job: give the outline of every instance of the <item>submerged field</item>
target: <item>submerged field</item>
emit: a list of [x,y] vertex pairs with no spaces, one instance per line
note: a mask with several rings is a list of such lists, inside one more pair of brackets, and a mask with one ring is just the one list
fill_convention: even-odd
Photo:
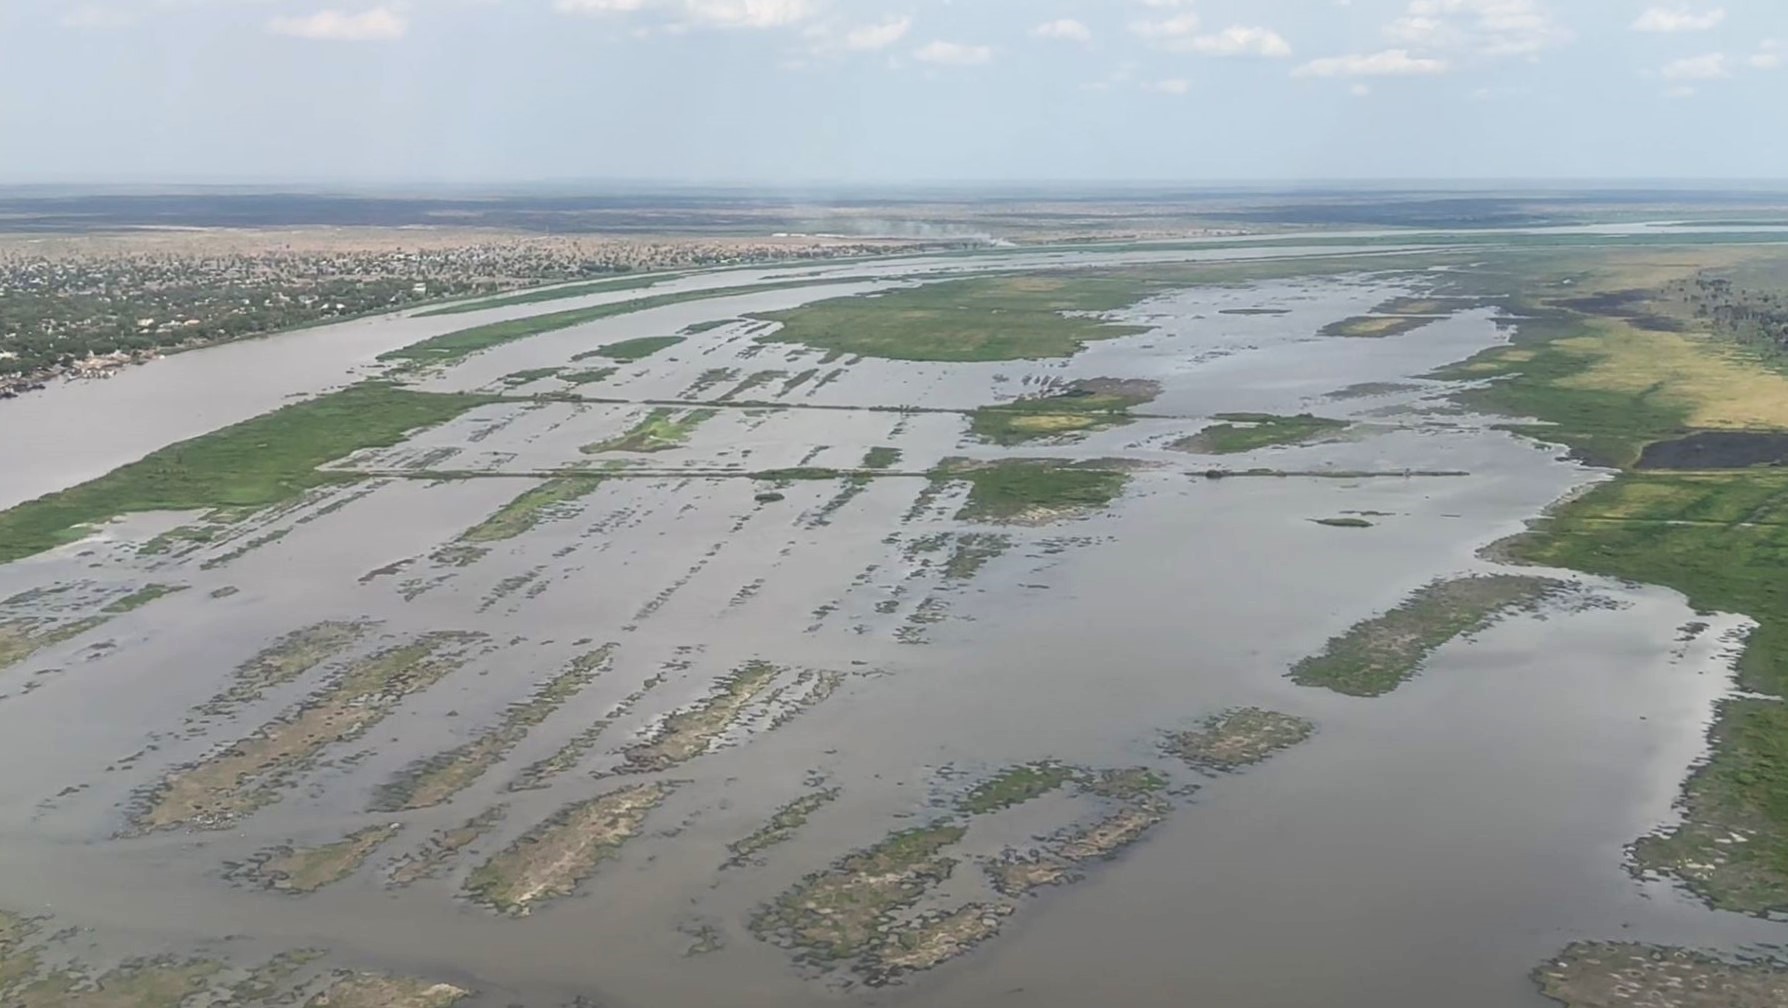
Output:
[[[1788,381],[1762,351],[1701,326],[1689,301],[1632,296],[1738,262],[1764,271],[1768,249],[1604,247],[1512,237],[1457,252],[1376,243],[1244,250],[1013,253],[739,273],[607,280],[437,311],[355,380],[0,513],[0,797],[11,823],[0,885],[0,996],[26,1006],[330,1005],[993,1004],[1181,1003],[1457,1006],[1774,1003],[1780,968],[1732,954],[1786,936],[1763,914],[1788,907],[1778,637],[1788,625],[1774,584],[1788,490],[1760,436],[1788,436]],[[1688,777],[1678,823],[1656,782]],[[1757,916],[1723,919],[1666,891]]]

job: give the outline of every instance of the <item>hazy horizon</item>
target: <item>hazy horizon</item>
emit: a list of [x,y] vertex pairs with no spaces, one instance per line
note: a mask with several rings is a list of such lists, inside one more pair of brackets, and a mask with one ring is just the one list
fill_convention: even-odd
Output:
[[913,0],[17,0],[0,9],[9,58],[0,70],[1,181],[11,183],[327,185],[589,183],[863,186],[987,183],[1095,184],[1434,180],[1755,180],[1779,175],[1788,159],[1788,136],[1758,128],[1758,113],[1780,103],[1788,54],[1788,8],[1758,0],[1617,0],[1591,8],[1549,0],[1056,0],[1052,2]]

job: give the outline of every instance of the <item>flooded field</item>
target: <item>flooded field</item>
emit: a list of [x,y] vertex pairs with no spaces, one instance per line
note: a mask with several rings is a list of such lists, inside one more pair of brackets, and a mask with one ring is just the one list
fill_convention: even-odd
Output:
[[[1626,847],[1668,822],[1750,623],[1692,609],[1677,593],[1560,569],[1504,566],[1488,548],[1602,475],[1459,405],[1439,369],[1509,340],[1504,306],[1433,296],[1434,259],[1415,247],[1323,247],[1360,258],[1330,269],[1300,248],[1035,253],[704,273],[667,288],[706,294],[431,355],[390,353],[447,334],[640,295],[609,294],[431,319],[378,320],[187,355],[0,408],[0,422],[54,425],[70,440],[22,449],[0,505],[63,489],[143,456],[160,501],[186,439],[363,377],[390,378],[441,416],[287,478],[271,472],[216,508],[112,512],[106,489],[80,495],[57,545],[0,567],[0,990],[11,1004],[174,1005],[203,990],[249,1003],[446,1006],[1161,1005],[1534,1008],[1711,970],[1746,998],[1778,997],[1781,978],[1708,956],[1788,941],[1782,924],[1715,911],[1626,869]],[[878,313],[950,311],[917,301],[962,275],[982,354],[890,352]],[[1107,269],[1134,297],[1049,270]],[[1044,351],[1007,349],[1023,326],[1047,330]],[[254,439],[235,472],[285,451]],[[289,414],[335,445],[326,412]],[[1037,293],[1082,299],[1026,316]]]

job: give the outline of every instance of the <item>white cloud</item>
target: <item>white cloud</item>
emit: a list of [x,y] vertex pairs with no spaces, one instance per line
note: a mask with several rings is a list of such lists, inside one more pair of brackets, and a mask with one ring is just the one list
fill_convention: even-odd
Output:
[[1391,49],[1369,54],[1355,54],[1317,59],[1304,64],[1293,71],[1293,76],[1330,77],[1409,76],[1444,74],[1450,65],[1443,59],[1414,56],[1406,49]]
[[1070,18],[1063,18],[1043,23],[1034,28],[1030,34],[1043,38],[1082,42],[1091,41],[1091,31],[1085,24]]
[[1231,26],[1218,33],[1194,37],[1191,46],[1195,51],[1211,55],[1224,56],[1251,55],[1276,58],[1289,57],[1292,52],[1290,45],[1275,31],[1263,27]]
[[720,27],[767,28],[793,24],[806,19],[816,13],[811,0],[683,0],[688,16],[697,23]]
[[1178,95],[1183,95],[1190,92],[1191,86],[1188,80],[1176,78],[1155,81],[1145,86],[1147,90],[1165,94]]
[[269,30],[276,34],[315,40],[346,41],[384,41],[398,39],[406,34],[409,24],[404,17],[387,7],[380,7],[356,14],[349,14],[334,10],[324,10],[308,16],[288,17],[276,17],[268,25]]
[[1760,50],[1747,58],[1747,62],[1750,67],[1760,70],[1772,70],[1780,68],[1784,65],[1784,56],[1779,50],[1781,45],[1774,39],[1763,41],[1760,45]]
[[1632,30],[1643,32],[1673,33],[1710,30],[1723,22],[1726,16],[1726,9],[1718,7],[1699,12],[1686,5],[1669,6],[1658,6],[1647,9],[1631,25]]
[[935,40],[913,51],[913,57],[919,61],[938,65],[965,66],[985,64],[992,60],[993,52],[990,47],[982,45],[971,45],[939,40]]
[[1727,56],[1717,52],[1675,60],[1664,66],[1661,71],[1661,75],[1664,79],[1673,81],[1721,79],[1731,76]]
[[816,0],[555,0],[553,7],[561,13],[587,15],[631,14],[641,12],[658,12],[673,19],[673,23],[681,27],[743,28],[771,28],[791,25],[807,20],[817,13]]
[[1131,32],[1157,45],[1167,48],[1189,48],[1192,40],[1202,23],[1198,15],[1190,10],[1159,20],[1146,20],[1133,22],[1129,27]]
[[870,51],[883,49],[896,43],[907,34],[911,26],[911,18],[903,17],[879,24],[862,26],[848,31],[844,37],[844,44],[847,49],[862,51]]
[[1539,0],[1411,0],[1404,14],[1387,26],[1386,33],[1391,43],[1412,49],[1459,50],[1486,56],[1530,55],[1571,41],[1572,33],[1558,22]]

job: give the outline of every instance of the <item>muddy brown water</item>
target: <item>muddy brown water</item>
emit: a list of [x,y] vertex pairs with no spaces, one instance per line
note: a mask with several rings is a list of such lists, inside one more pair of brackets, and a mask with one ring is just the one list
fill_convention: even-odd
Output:
[[[1495,1006],[1542,1006],[1527,971],[1573,940],[1623,940],[1727,949],[1788,940],[1785,926],[1714,913],[1623,870],[1623,845],[1667,821],[1747,624],[1741,617],[1696,615],[1672,592],[1581,577],[1572,603],[1512,617],[1437,652],[1412,682],[1366,701],[1291,684],[1288,666],[1434,578],[1496,569],[1476,552],[1599,475],[1439,402],[1448,387],[1421,376],[1503,339],[1490,312],[1465,312],[1390,340],[1319,339],[1320,328],[1410,289],[1354,276],[1203,289],[1156,298],[1124,314],[1152,328],[1063,360],[962,365],[843,361],[836,380],[753,391],[786,409],[725,405],[674,451],[611,457],[641,468],[463,567],[430,558],[551,470],[592,460],[579,450],[628,430],[661,398],[683,398],[707,370],[803,372],[820,356],[725,325],[620,371],[599,393],[620,403],[498,404],[344,464],[382,477],[314,498],[191,551],[141,556],[135,547],[191,516],[139,515],[58,552],[0,568],[0,599],[56,583],[191,586],[0,672],[0,905],[78,927],[85,960],[192,951],[244,962],[292,948],[326,947],[334,963],[459,983],[488,1005],[917,1005]],[[1006,765],[1049,759],[1093,767],[1158,766],[1184,788],[1167,820],[1078,884],[1024,898],[997,938],[937,969],[876,990],[802,968],[746,927],[755,908],[847,852],[936,817],[973,782]],[[330,681],[324,666],[221,717],[194,717],[240,665],[281,634],[325,620],[377,620],[357,655],[441,629],[485,634],[466,664],[286,779],[278,800],[227,829],[124,835],[145,790],[286,712]],[[381,321],[193,354],[42,396],[34,411],[145,417],[137,446],[339,380],[378,351],[419,337],[421,323]],[[462,899],[468,873],[564,806],[649,779],[680,782],[635,837],[569,896],[504,919]],[[964,493],[907,474],[959,455],[1131,459],[1147,464],[1106,512],[1037,527],[973,528],[951,518]],[[838,691],[811,706],[767,704],[718,735],[710,752],[653,775],[620,775],[624,750],[752,659],[843,674]],[[614,665],[531,728],[513,750],[445,804],[412,812],[369,813],[379,789],[416,760],[466,742],[592,647],[614,642]],[[1148,418],[1067,444],[1000,449],[969,441],[959,409],[1098,376],[1159,381]],[[477,388],[601,344],[847,292],[833,288],[754,293],[657,309],[499,347],[429,380],[430,388]],[[1161,761],[1161,736],[1235,706],[1260,706],[1316,721],[1313,739],[1244,774],[1208,779]],[[225,868],[276,845],[317,846],[387,821],[404,827],[353,876],[302,898],[231,886]],[[1220,412],[1319,413],[1358,423],[1333,441],[1218,458],[1169,450]],[[500,803],[508,813],[433,879],[386,889],[390,861]],[[722,870],[728,849],[785,803],[823,784],[842,792],[755,864]],[[800,465],[852,468],[876,445],[900,448],[902,461],[858,491],[839,479],[794,482],[762,502],[763,483],[727,475]],[[278,373],[288,351],[309,370],[265,379],[202,418],[172,408],[170,383],[195,399],[237,355]],[[1004,533],[1013,544],[966,581],[924,564],[928,535]],[[970,831],[979,851],[1061,828],[1076,806],[1052,798]],[[505,786],[592,724],[613,721],[573,768],[528,791]],[[103,452],[27,470],[22,495],[110,459]],[[978,899],[967,860],[922,910]],[[428,461],[493,477],[443,481],[403,477]],[[711,928],[725,947],[687,958],[692,928]],[[1213,466],[1307,474],[1206,480]],[[1372,513],[1368,529],[1325,528],[1311,519]],[[1368,382],[1383,395],[1331,397]]]

